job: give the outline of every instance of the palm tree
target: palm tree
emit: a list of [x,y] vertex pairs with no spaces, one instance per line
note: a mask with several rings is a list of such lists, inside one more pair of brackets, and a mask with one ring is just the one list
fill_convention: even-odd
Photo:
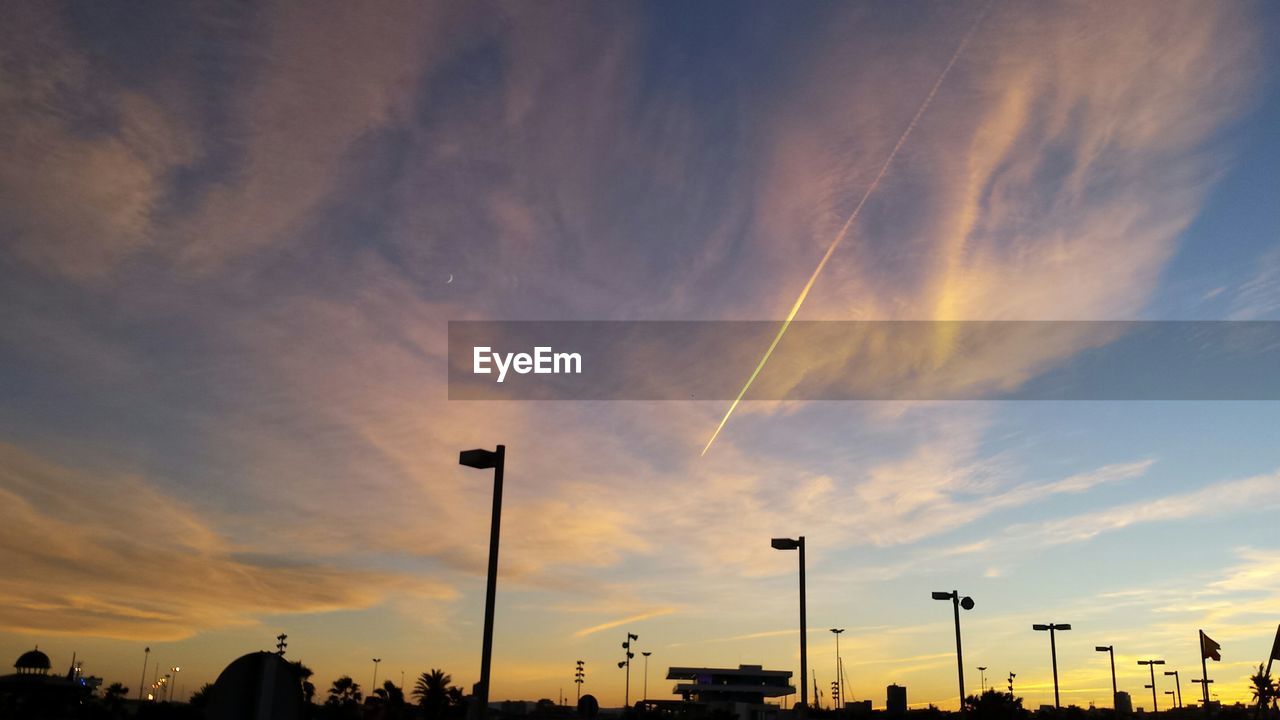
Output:
[[391,680],[385,680],[383,687],[375,689],[372,694],[380,700],[383,709],[378,717],[388,720],[398,720],[403,717],[406,704],[403,689],[397,686]]
[[349,676],[343,676],[334,681],[329,691],[329,696],[325,704],[329,706],[358,706],[363,698],[359,685]]
[[451,704],[449,691],[452,678],[442,670],[433,668],[429,673],[423,673],[416,681],[413,695],[429,720],[435,720],[442,717],[447,706]]
[[1260,664],[1256,673],[1250,677],[1252,693],[1260,709],[1265,708],[1274,703],[1280,695],[1280,690],[1277,689],[1275,682],[1264,666]]
[[190,696],[189,703],[192,707],[199,708],[203,708],[207,706],[212,695],[214,687],[213,683],[205,683]]
[[293,661],[291,664],[293,665],[300,678],[302,692],[306,703],[309,705],[313,703],[316,692],[315,686],[310,680],[314,673],[309,667],[303,665],[301,661]]

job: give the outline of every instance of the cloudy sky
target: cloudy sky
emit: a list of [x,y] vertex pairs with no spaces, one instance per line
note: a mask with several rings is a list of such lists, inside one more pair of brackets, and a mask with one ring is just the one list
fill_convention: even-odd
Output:
[[[324,685],[342,673],[368,684],[375,655],[391,680],[439,666],[468,688],[478,675],[490,494],[486,475],[457,467],[458,449],[506,443],[509,459],[492,696],[535,699],[573,693],[574,661],[587,661],[586,692],[621,703],[620,641],[629,630],[652,655],[650,696],[666,696],[666,666],[759,664],[798,671],[794,554],[770,551],[770,536],[807,535],[811,665],[824,692],[835,675],[832,627],[841,627],[849,696],[882,703],[887,683],[907,684],[911,702],[956,706],[950,610],[928,592],[957,588],[978,603],[964,618],[968,687],[1014,673],[1029,706],[1052,701],[1048,643],[1031,622],[1072,622],[1058,642],[1064,701],[1110,705],[1107,663],[1093,645],[1115,644],[1120,685],[1144,705],[1139,657],[1165,657],[1193,698],[1200,627],[1224,646],[1214,688],[1225,701],[1248,696],[1244,677],[1268,652],[1280,615],[1280,405],[1260,402],[744,403],[703,456],[727,402],[449,402],[446,390],[447,320],[765,320],[784,319],[853,210],[868,198],[808,294],[799,319],[1280,320],[1280,83],[1280,15],[1276,7],[1241,3],[995,3],[473,4],[175,4],[25,3],[9,8],[0,39],[0,662],[38,643],[63,668],[74,650],[90,672],[135,688],[145,646],[192,691],[240,653],[272,647],[279,632]],[[995,376],[1022,370],[1017,356],[984,367]]]

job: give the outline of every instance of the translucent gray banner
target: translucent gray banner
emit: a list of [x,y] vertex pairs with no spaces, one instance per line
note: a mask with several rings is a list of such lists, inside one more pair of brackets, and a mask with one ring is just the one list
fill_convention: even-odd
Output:
[[743,400],[1280,400],[1280,322],[1189,321],[1185,322],[1095,321],[798,321],[791,324],[774,347],[781,321],[631,322],[587,321],[510,322],[496,321],[450,321],[449,326],[449,398],[455,400],[733,400],[751,380]]

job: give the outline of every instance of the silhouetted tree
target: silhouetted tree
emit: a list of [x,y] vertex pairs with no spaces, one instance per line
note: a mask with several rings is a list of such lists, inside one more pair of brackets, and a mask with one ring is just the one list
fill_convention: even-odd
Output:
[[303,696],[307,704],[313,704],[316,693],[316,687],[310,680],[314,673],[310,668],[306,666],[300,661],[294,661],[292,664],[295,668],[300,679]]
[[190,696],[189,703],[192,707],[201,708],[207,707],[212,695],[214,688],[213,683],[205,683]]
[[361,702],[363,698],[359,685],[349,676],[342,676],[333,682],[328,692],[328,697],[325,703],[324,712],[325,717],[335,720],[354,720],[361,717]]
[[374,690],[371,696],[376,697],[381,708],[377,717],[381,720],[400,720],[405,717],[406,704],[403,689],[397,686],[391,681],[387,679],[382,687]]
[[971,718],[978,720],[1006,720],[1024,715],[1025,711],[1022,706],[1022,699],[1014,697],[1011,693],[1001,692],[993,688],[987,690],[980,695],[970,695],[965,700],[965,706]]
[[450,705],[455,704],[455,695],[451,693],[451,686],[452,678],[442,670],[433,668],[429,673],[423,673],[416,681],[413,694],[428,720],[438,720],[444,716],[446,710]]
[[1265,708],[1275,704],[1277,699],[1280,695],[1275,682],[1264,666],[1260,664],[1257,672],[1250,677],[1251,689],[1258,708]]

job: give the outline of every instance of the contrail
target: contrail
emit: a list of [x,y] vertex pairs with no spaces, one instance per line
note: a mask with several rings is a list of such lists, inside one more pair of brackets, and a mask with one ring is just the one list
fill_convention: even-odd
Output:
[[869,198],[875,191],[899,152],[915,128],[964,50],[991,5],[989,1],[974,20],[962,38],[956,49],[934,83],[870,184],[840,230],[834,238],[793,305],[788,315],[761,359],[702,450],[699,456],[704,456],[716,439],[785,334],[825,266],[845,237]]

